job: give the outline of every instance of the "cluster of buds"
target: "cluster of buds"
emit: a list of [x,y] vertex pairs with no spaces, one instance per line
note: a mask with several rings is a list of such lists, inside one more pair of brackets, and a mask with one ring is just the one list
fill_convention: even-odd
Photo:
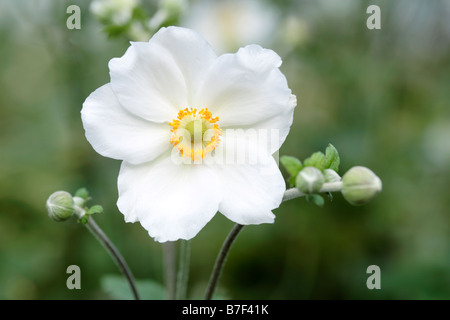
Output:
[[338,170],[340,159],[337,150],[330,144],[324,153],[320,152],[316,152],[302,162],[294,157],[282,157],[281,161],[284,166],[290,175],[289,183],[296,188],[309,199],[319,205],[323,204],[323,200],[319,193],[341,192],[345,200],[354,205],[362,205],[371,201],[382,189],[382,183],[379,177],[374,174],[370,169],[362,166],[356,166],[347,171],[341,179]]
[[330,169],[323,173],[318,169],[314,167],[306,167],[298,173],[296,180],[296,188],[306,194],[315,194],[321,192],[341,191],[344,198],[352,205],[362,205],[371,201],[382,189],[382,183],[379,177],[374,174],[370,169],[362,166],[355,166],[346,172],[341,180],[337,173]]
[[[132,41],[148,41],[151,35],[163,26],[176,25],[187,5],[187,0],[162,0],[156,1],[150,5],[144,5],[144,1],[138,0],[94,0],[90,6],[90,10],[93,15],[97,17],[104,27],[104,31],[111,37],[123,36]],[[154,9],[148,12],[150,8]]]

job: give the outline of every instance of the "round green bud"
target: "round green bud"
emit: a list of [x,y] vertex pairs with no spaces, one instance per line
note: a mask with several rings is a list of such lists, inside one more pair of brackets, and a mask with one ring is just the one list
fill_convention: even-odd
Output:
[[296,178],[296,188],[302,192],[308,194],[316,193],[320,191],[320,189],[325,182],[325,178],[321,171],[317,168],[308,166],[301,170],[298,174]]
[[343,187],[342,185],[342,192],[343,197],[351,204],[356,205],[362,205],[367,203],[373,199],[382,189],[382,183],[379,177],[374,174],[371,170],[365,167],[360,166],[356,166],[347,171],[342,178]]
[[75,208],[74,200],[71,194],[65,191],[57,191],[50,195],[50,196],[47,200],[46,205],[48,212],[50,218],[55,221],[63,221],[69,219],[73,215]]

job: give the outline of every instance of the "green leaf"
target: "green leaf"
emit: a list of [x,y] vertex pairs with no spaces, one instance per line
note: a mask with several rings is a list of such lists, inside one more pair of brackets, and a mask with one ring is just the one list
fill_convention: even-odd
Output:
[[102,206],[100,205],[95,205],[91,207],[87,210],[86,214],[90,215],[98,213],[103,213],[104,210]]
[[340,163],[340,158],[337,149],[331,144],[329,144],[325,152],[325,158],[324,165],[325,169],[331,169],[337,172],[338,172],[339,167]]
[[137,20],[141,21],[145,21],[148,17],[146,12],[143,8],[138,6],[139,7],[135,7],[132,12],[132,16],[131,21],[137,21]]
[[318,169],[322,171],[325,169],[325,155],[321,152],[315,152],[308,158],[303,161],[305,167],[308,166],[316,167]]
[[295,185],[296,177],[294,176],[292,176],[288,178],[288,182],[290,186],[291,187],[295,187]]
[[[114,299],[123,300],[133,300],[134,298],[131,288],[127,280],[123,276],[119,275],[106,275],[101,278],[101,284],[102,290]],[[139,294],[141,299],[148,300],[162,300],[166,299],[166,294],[164,286],[158,283],[151,280],[136,280],[135,282],[137,290]]]
[[306,200],[311,203],[313,203],[318,206],[321,207],[323,207],[325,202],[324,198],[321,195],[317,194],[311,194],[313,195],[308,195],[306,196]]
[[300,160],[294,157],[290,156],[280,156],[280,161],[285,168],[287,172],[288,172],[290,176],[296,176],[301,170],[303,166]]
[[295,181],[296,177],[303,167],[301,161],[298,159],[294,157],[290,156],[280,156],[280,161],[288,173],[290,177],[289,177],[288,181],[291,186],[295,186]]
[[106,25],[104,28],[104,33],[105,31],[108,35],[111,38],[120,36],[126,33],[129,27],[128,25]]
[[74,196],[77,197],[79,197],[85,200],[87,200],[89,196],[89,193],[86,188],[81,188],[76,191]]

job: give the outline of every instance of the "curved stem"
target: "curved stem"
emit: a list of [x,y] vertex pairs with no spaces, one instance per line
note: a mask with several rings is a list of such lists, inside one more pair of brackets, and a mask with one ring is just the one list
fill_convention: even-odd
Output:
[[129,284],[132,291],[133,295],[136,300],[140,300],[139,295],[135,285],[134,278],[125,260],[122,256],[118,250],[111,241],[96,223],[92,217],[89,217],[88,221],[85,225],[86,227],[104,247],[112,257],[118,266],[119,268],[126,278]]
[[282,201],[283,202],[297,198],[303,196],[307,195],[301,192],[296,188],[289,188],[291,189],[286,190],[283,196]]
[[205,296],[206,301],[211,299],[218,282],[225,261],[229,251],[233,243],[237,236],[244,226],[239,224],[235,224],[235,225],[230,232],[224,242],[215,263],[213,271],[211,275],[210,279]]
[[[205,296],[206,301],[211,299],[218,282],[225,261],[232,244],[239,233],[242,229],[244,225],[236,224],[230,232],[224,242],[215,263],[210,279]],[[294,199],[300,197],[307,195],[303,193],[296,188],[291,188],[286,190],[283,196],[282,201],[283,202]],[[325,183],[319,191],[323,193],[328,192],[334,192],[342,190],[342,181],[335,182]]]

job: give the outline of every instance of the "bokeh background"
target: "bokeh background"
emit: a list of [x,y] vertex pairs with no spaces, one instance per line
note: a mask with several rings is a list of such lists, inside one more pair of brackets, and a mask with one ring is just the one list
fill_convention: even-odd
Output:
[[[275,212],[277,216],[275,224],[245,227],[230,252],[217,292],[220,298],[245,299],[450,299],[450,168],[450,0],[353,1],[349,0],[231,1],[110,1],[120,3],[117,17],[99,9],[93,10],[90,1],[0,0],[0,299],[106,299],[118,297],[105,286],[106,278],[121,275],[110,257],[86,229],[74,220],[57,223],[46,217],[45,200],[55,190],[74,191],[85,186],[106,212],[94,218],[123,254],[137,279],[163,284],[164,278],[162,245],[153,241],[139,224],[126,224],[116,206],[117,192],[116,183],[120,162],[99,156],[85,139],[80,116],[83,101],[96,88],[109,81],[108,60],[123,55],[130,40],[147,40],[161,25],[172,24],[190,27],[202,33],[219,53],[235,52],[242,45],[257,43],[276,51],[283,59],[282,69],[298,101],[291,132],[279,153],[304,158],[332,143],[341,154],[341,175],[353,165],[363,165],[372,169],[383,181],[383,191],[373,202],[361,207],[352,207],[337,193],[320,208],[300,198],[284,203]],[[191,242],[191,264],[188,298],[202,298],[217,252],[233,224],[219,214]],[[81,290],[68,290],[66,268],[73,263],[81,267]],[[381,30],[368,30],[366,8],[373,3],[381,8]],[[68,30],[66,8],[73,3],[81,8],[81,29]],[[368,265],[378,265],[381,270],[381,290],[367,290]],[[129,4],[141,8],[132,15],[127,10]],[[131,17],[136,23],[123,25]]]

